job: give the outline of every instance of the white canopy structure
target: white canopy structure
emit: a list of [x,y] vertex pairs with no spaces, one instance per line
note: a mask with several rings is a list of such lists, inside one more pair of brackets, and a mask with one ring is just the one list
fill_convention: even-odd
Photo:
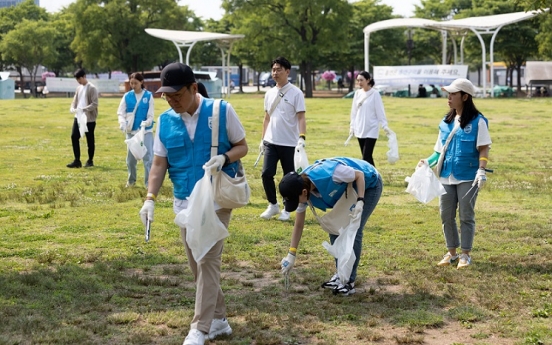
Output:
[[[495,15],[468,18],[439,22],[425,19],[415,18],[401,18],[388,20],[379,22],[366,26],[363,30],[365,37],[365,69],[368,70],[369,66],[369,38],[371,32],[386,29],[401,27],[419,27],[440,30],[444,32],[450,31],[462,34],[461,52],[463,52],[463,45],[465,36],[468,30],[475,33],[481,43],[482,49],[483,91],[484,96],[486,91],[486,51],[485,44],[481,36],[483,34],[493,34],[490,45],[490,71],[492,76],[494,72],[493,62],[494,58],[494,42],[497,35],[502,27],[532,18],[541,13],[538,11],[532,11],[530,12],[519,12]],[[443,36],[443,59],[446,55],[446,33]],[[491,91],[494,86],[494,81],[491,76]],[[463,64],[463,53],[462,56],[460,64]],[[491,92],[491,97],[493,96],[493,92]]]
[[[202,41],[214,41],[221,51],[222,61],[222,80],[223,86],[226,85],[226,79],[230,85],[230,72],[227,68],[230,64],[230,56],[233,43],[237,40],[244,38],[244,35],[236,34],[233,35],[229,34],[205,32],[171,30],[148,28],[144,30],[150,35],[162,39],[171,41],[177,48],[179,55],[180,62],[183,63],[182,47],[188,47],[185,64],[189,65],[189,59],[191,50],[196,43]],[[226,93],[228,97],[230,94],[230,88],[226,87]]]
[[526,61],[525,78],[527,85],[538,84],[552,84],[552,61]]

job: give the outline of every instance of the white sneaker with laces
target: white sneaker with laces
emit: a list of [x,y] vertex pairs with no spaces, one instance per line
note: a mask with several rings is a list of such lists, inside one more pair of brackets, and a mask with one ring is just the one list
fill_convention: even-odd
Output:
[[288,221],[290,218],[290,213],[284,210],[282,210],[278,219],[278,220],[283,221]]
[[338,274],[334,274],[330,279],[330,280],[323,283],[321,285],[322,288],[335,289],[342,285],[339,278]]
[[265,219],[269,219],[276,215],[280,213],[279,206],[279,204],[270,204],[270,202],[267,208],[260,216],[261,218]]
[[190,330],[183,343],[183,345],[204,345],[205,341],[205,334],[202,332],[196,329],[190,329]]
[[232,334],[232,330],[226,318],[222,318],[224,319],[213,319],[212,322],[209,332],[208,337],[211,341],[212,340],[219,336],[224,335],[230,335]]
[[457,269],[461,269],[471,265],[471,257],[467,254],[463,253],[460,255],[460,259],[459,262],[457,266]]

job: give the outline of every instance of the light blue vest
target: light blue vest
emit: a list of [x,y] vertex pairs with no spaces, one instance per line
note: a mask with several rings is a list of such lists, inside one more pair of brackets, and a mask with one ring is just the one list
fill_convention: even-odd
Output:
[[[487,119],[480,113],[464,129],[459,128],[456,132],[451,140],[447,149],[441,170],[440,177],[449,177],[451,173],[457,180],[473,180],[479,167],[479,152],[477,149],[478,125],[482,117],[488,125]],[[448,124],[443,119],[439,126],[441,142],[444,146],[447,139],[454,127],[454,121]]]
[[[204,98],[199,113],[198,121],[193,142],[191,140],[184,122],[178,113],[171,108],[160,115],[159,138],[167,150],[168,168],[169,176],[174,186],[174,196],[179,199],[185,200],[191,193],[197,181],[203,177],[204,173],[203,165],[210,159],[211,139],[211,122],[214,99]],[[220,106],[219,127],[219,141],[218,154],[226,153],[232,146],[228,138],[226,127],[226,102],[222,101]],[[238,169],[238,162],[234,162],[221,169],[233,178],[236,174]]]
[[[138,130],[142,121],[146,121],[149,108],[149,102],[153,94],[149,91],[144,89],[143,91],[144,93],[137,108],[133,124],[132,131]],[[136,99],[135,92],[132,90],[124,94],[126,106],[126,113],[133,113],[136,103]],[[146,128],[147,131],[153,128],[153,121],[152,125]]]
[[[320,197],[316,196],[311,192],[309,201],[310,200],[313,206],[324,211],[328,208],[333,208],[346,190],[348,183],[338,183],[334,182],[332,176],[338,164],[341,164],[363,172],[365,181],[365,189],[372,188],[377,184],[378,178],[378,172],[373,166],[365,161],[358,159],[343,157],[335,157],[326,159],[318,160],[313,164],[307,167],[304,172],[317,188]],[[353,182],[353,188],[357,190],[356,182]]]

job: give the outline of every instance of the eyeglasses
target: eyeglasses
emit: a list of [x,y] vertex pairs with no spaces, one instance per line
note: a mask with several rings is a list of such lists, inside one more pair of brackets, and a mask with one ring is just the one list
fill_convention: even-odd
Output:
[[178,92],[170,94],[164,93],[162,93],[161,98],[166,101],[169,101],[180,102],[180,101],[186,92],[187,88],[185,87],[184,86],[184,90],[182,93],[178,94]]

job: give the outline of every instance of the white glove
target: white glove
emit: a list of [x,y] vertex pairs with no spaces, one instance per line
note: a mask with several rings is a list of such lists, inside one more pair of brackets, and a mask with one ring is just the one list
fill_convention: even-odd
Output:
[[125,133],[126,133],[126,124],[121,122],[120,124],[119,122],[119,127],[122,132]]
[[352,127],[350,127],[349,134],[349,136],[354,136],[354,128]]
[[429,166],[428,160],[427,159],[423,159],[419,161],[417,165],[416,170],[418,170],[418,169],[423,167],[424,166]]
[[392,132],[389,127],[385,126],[384,128],[383,126],[383,129],[387,136],[389,136]]
[[72,107],[70,107],[70,112],[74,114],[76,113],[76,109]]
[[289,273],[294,265],[296,258],[296,256],[290,252],[289,251],[286,257],[282,259],[281,264],[281,272],[282,274],[286,274]]
[[300,137],[297,143],[296,148],[299,149],[301,147],[305,148],[304,147],[306,146],[305,139],[301,138]]
[[142,221],[145,226],[147,225],[147,221],[153,222],[154,218],[154,201],[152,200],[145,200],[144,204],[139,213],[140,217]]
[[148,121],[142,121],[140,125],[140,127],[148,127]]
[[262,139],[259,145],[259,153],[265,154],[264,153],[265,149],[264,142]]
[[211,172],[211,174],[215,174],[219,172],[222,168],[225,162],[226,162],[226,158],[223,154],[212,157],[208,162],[206,162],[203,166],[204,169],[209,169]]
[[477,186],[480,190],[485,185],[486,181],[486,173],[485,169],[480,168],[477,172],[474,180],[472,184],[472,186],[475,186],[477,183]]
[[354,209],[352,211],[351,218],[355,219],[359,218],[362,214],[364,203],[362,200],[359,200],[355,205]]

